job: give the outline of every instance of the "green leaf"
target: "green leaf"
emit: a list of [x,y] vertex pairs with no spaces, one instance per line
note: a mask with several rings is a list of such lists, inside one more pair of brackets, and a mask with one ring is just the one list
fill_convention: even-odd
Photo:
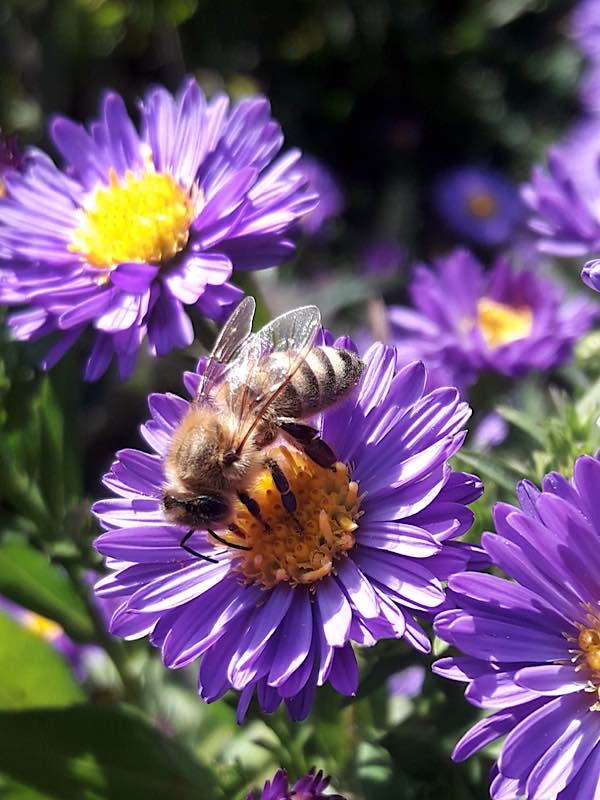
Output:
[[0,594],[19,604],[59,623],[68,635],[79,641],[89,641],[93,639],[93,625],[84,604],[67,577],[60,572],[39,552],[24,543],[14,541],[5,543],[0,546]]
[[44,639],[16,622],[4,614],[0,612],[0,641],[3,645],[0,649],[0,709],[17,709],[72,705],[81,702],[83,694],[64,658]]
[[137,798],[151,798],[155,800],[218,800],[222,797],[211,771],[195,760],[187,751],[153,727],[137,712],[126,707],[112,708],[80,704],[67,710],[44,710],[0,713],[0,773],[55,800],[133,800]]
[[545,447],[547,442],[543,429],[529,414],[508,406],[500,406],[495,410],[505,419],[511,424],[535,440],[540,446]]
[[469,469],[474,470],[477,475],[483,479],[488,479],[495,482],[497,486],[502,488],[511,494],[514,494],[515,486],[518,481],[525,477],[522,472],[507,464],[497,457],[473,452],[461,449],[455,458],[456,461],[463,464]]

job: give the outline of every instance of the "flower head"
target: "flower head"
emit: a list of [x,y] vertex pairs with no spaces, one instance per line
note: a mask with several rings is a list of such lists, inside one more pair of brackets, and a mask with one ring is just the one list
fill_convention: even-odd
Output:
[[267,781],[258,797],[252,792],[247,795],[246,800],[345,800],[339,795],[323,794],[329,785],[331,779],[324,776],[322,770],[317,773],[312,768],[305,776],[297,781],[294,785],[290,786],[287,772],[283,770],[278,770],[270,781]]
[[306,180],[296,168],[299,152],[293,150],[275,159],[284,139],[265,98],[245,99],[230,109],[228,97],[219,94],[208,103],[196,82],[189,79],[174,98],[163,88],[150,89],[141,103],[141,127],[136,130],[119,95],[107,92],[101,103],[99,118],[86,128],[60,116],[54,120],[49,134],[66,163],[63,172],[41,151],[30,151],[26,170],[5,176],[6,194],[0,202],[0,277],[0,301],[26,307],[7,319],[16,338],[28,340],[55,333],[58,339],[46,357],[45,367],[55,362],[88,327],[96,337],[84,371],[88,380],[99,378],[116,354],[122,378],[131,373],[141,342],[147,338],[151,354],[160,356],[192,342],[193,331],[186,307],[192,306],[211,319],[222,322],[243,294],[229,282],[233,270],[252,270],[281,263],[295,248],[286,234],[299,217],[313,207],[317,199],[306,191]]
[[[100,595],[120,598],[121,604],[111,620],[111,632],[129,639],[148,635],[169,668],[181,667],[201,657],[198,691],[208,703],[233,688],[241,691],[238,714],[242,720],[255,690],[262,709],[272,713],[284,700],[293,719],[303,719],[309,713],[317,686],[329,681],[338,692],[349,695],[357,690],[358,668],[351,642],[369,646],[384,638],[405,638],[414,648],[427,653],[430,643],[414,616],[429,615],[444,602],[443,580],[470,561],[477,549],[455,540],[469,529],[473,517],[467,506],[482,493],[479,479],[450,469],[448,461],[460,447],[470,410],[449,387],[424,395],[425,369],[419,362],[398,369],[394,349],[375,344],[365,356],[366,369],[355,394],[315,421],[322,437],[339,459],[334,469],[325,469],[291,446],[274,445],[267,455],[279,464],[298,502],[294,520],[284,509],[270,472],[261,473],[248,492],[260,509],[260,522],[240,503],[232,529],[219,532],[219,542],[208,531],[196,530],[188,541],[191,549],[218,559],[214,564],[185,552],[179,544],[187,530],[166,522],[161,505],[165,455],[189,402],[174,395],[151,395],[149,402],[153,418],[141,430],[155,453],[122,450],[103,481],[118,497],[95,503],[94,511],[107,531],[95,543],[114,572],[96,586]],[[193,394],[199,375],[187,374],[186,385]]]
[[484,168],[469,166],[453,169],[441,175],[434,184],[433,195],[434,204],[440,217],[457,236],[473,243],[488,246],[494,246],[502,244],[508,240],[523,217],[523,209],[516,187],[512,184],[500,173]]
[[456,250],[436,263],[435,270],[423,265],[417,266],[410,288],[414,309],[389,307],[389,320],[392,339],[405,359],[417,357],[422,359],[438,381],[446,381],[464,390],[484,371],[491,371],[510,378],[519,377],[533,370],[546,370],[563,362],[568,358],[577,339],[590,328],[597,313],[595,304],[583,299],[565,300],[562,289],[551,280],[542,278],[535,271],[514,269],[501,257],[488,273],[468,251]]
[[597,499],[600,482],[600,461],[584,455],[575,462],[572,482],[553,472],[546,476],[541,492],[525,480],[516,489],[521,508],[501,503],[495,509],[496,534],[485,533],[481,542],[492,562],[514,580],[491,575],[466,572],[450,578],[451,598],[457,607],[436,617],[436,634],[462,651],[464,656],[445,658],[434,665],[434,670],[447,678],[468,682],[466,697],[472,704],[494,712],[476,725],[458,742],[452,757],[461,761],[495,740],[505,736],[493,774],[491,796],[498,800],[577,800],[596,796],[600,771],[600,522]]
[[339,215],[344,210],[344,197],[341,187],[331,170],[319,160],[310,156],[303,156],[298,164],[298,168],[307,180],[309,190],[318,196],[318,202],[313,209],[302,217],[300,223],[302,228],[310,235],[315,235],[321,232],[326,222],[330,219]]
[[600,247],[600,127],[595,118],[579,124],[557,145],[548,152],[547,167],[534,166],[529,183],[522,188],[522,197],[532,213],[529,226],[536,236],[539,250],[563,257],[596,256]]

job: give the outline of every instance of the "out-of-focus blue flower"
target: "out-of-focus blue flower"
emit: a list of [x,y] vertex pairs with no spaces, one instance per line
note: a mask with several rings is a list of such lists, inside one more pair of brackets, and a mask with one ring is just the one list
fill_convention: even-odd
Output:
[[594,457],[582,456],[575,463],[572,483],[557,473],[545,476],[542,492],[526,480],[516,487],[520,508],[502,503],[496,505],[494,515],[497,534],[485,533],[481,542],[492,562],[514,580],[468,572],[451,576],[449,597],[457,606],[438,615],[435,624],[436,634],[465,653],[461,656],[441,659],[433,670],[449,679],[467,682],[466,698],[475,705],[493,713],[474,726],[456,746],[452,757],[459,762],[498,739],[506,736],[492,774],[491,796],[496,800],[585,800],[597,797],[600,789],[600,521],[597,490],[600,486],[600,464]]
[[[294,719],[304,719],[311,709],[316,688],[328,681],[340,694],[355,694],[358,683],[358,668],[351,642],[369,646],[384,638],[403,638],[422,653],[430,650],[428,638],[414,618],[437,611],[444,601],[443,581],[479,555],[478,548],[455,540],[468,530],[474,517],[466,505],[481,496],[482,484],[476,477],[450,469],[449,460],[462,445],[470,410],[452,387],[424,394],[425,368],[418,362],[398,369],[395,348],[373,345],[364,357],[366,369],[355,393],[315,422],[339,460],[334,470],[321,468],[296,449],[274,447],[269,455],[279,461],[299,502],[296,514],[302,528],[299,532],[281,506],[269,472],[260,477],[252,490],[270,534],[240,505],[236,512],[236,543],[246,549],[223,548],[204,530],[195,531],[189,543],[195,551],[219,556],[216,565],[190,555],[178,545],[186,531],[165,521],[161,505],[164,458],[175,430],[189,407],[189,402],[173,395],[151,395],[149,402],[153,418],[141,429],[155,454],[123,449],[103,482],[118,497],[97,502],[93,509],[106,531],[95,543],[113,572],[95,587],[101,596],[120,598],[121,604],[111,620],[111,632],[128,639],[148,635],[169,668],[180,668],[200,657],[199,694],[210,703],[232,688],[242,691],[237,714],[243,719],[255,690],[263,710],[273,712],[283,700]],[[199,374],[186,377],[187,390],[193,395]],[[354,348],[346,338],[336,344]]]
[[519,377],[533,370],[547,370],[567,360],[577,339],[590,329],[598,313],[597,304],[584,298],[566,300],[562,288],[549,279],[540,277],[537,271],[513,269],[504,258],[498,259],[487,274],[479,262],[467,251],[460,249],[437,261],[433,269],[424,265],[417,266],[409,289],[414,308],[391,306],[388,312],[391,336],[402,360],[420,358],[432,372],[432,378],[450,383],[465,391],[483,371],[491,371],[510,378]]
[[297,166],[299,172],[304,176],[308,183],[308,190],[318,197],[318,202],[313,209],[301,217],[300,224],[304,231],[310,235],[317,235],[322,231],[326,222],[330,219],[339,215],[344,210],[344,196],[339,183],[331,170],[319,160],[311,156],[303,155]]
[[523,218],[523,208],[517,188],[500,173],[486,168],[471,166],[465,166],[449,170],[438,177],[433,188],[433,201],[439,216],[456,236],[474,244],[494,246],[507,242]]
[[51,127],[51,138],[66,162],[63,172],[42,152],[30,149],[26,169],[4,175],[5,194],[0,205],[0,302],[26,308],[8,317],[8,324],[16,338],[30,341],[54,332],[56,339],[43,364],[48,368],[88,329],[95,331],[94,343],[84,372],[87,380],[98,379],[116,355],[121,378],[131,374],[140,345],[147,338],[151,354],[160,356],[191,343],[194,331],[186,307],[192,306],[209,318],[222,322],[243,294],[229,282],[233,270],[252,270],[279,264],[295,250],[287,234],[300,217],[314,207],[317,198],[306,191],[306,180],[296,167],[301,153],[292,150],[276,158],[284,139],[265,98],[244,99],[230,110],[228,97],[218,94],[209,103],[195,81],[189,79],[174,98],[163,88],[150,89],[141,103],[141,131],[133,125],[120,96],[109,91],[103,98],[98,119],[87,128],[66,118],[56,118]]
[[425,676],[425,667],[418,665],[413,665],[394,674],[387,680],[387,689],[390,694],[396,696],[404,696],[411,699],[419,695],[421,692]]
[[385,277],[399,274],[405,260],[406,254],[405,249],[398,243],[393,241],[379,240],[371,243],[363,250],[361,261],[365,275]]
[[344,800],[343,796],[324,793],[329,785],[331,779],[324,776],[321,770],[317,774],[313,768],[307,774],[290,787],[287,771],[283,770],[278,770],[270,781],[266,782],[260,794],[250,793],[246,796],[246,800]]
[[474,449],[486,452],[502,444],[508,435],[508,423],[498,412],[490,412],[483,417],[476,425],[472,437],[472,445]]

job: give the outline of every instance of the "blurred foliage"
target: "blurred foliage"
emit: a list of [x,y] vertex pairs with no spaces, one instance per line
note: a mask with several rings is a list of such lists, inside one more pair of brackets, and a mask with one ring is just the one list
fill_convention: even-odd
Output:
[[[346,212],[316,239],[303,244],[294,263],[240,282],[246,291],[262,293],[261,318],[302,301],[318,301],[329,324],[341,333],[366,328],[365,299],[404,300],[405,273],[374,279],[361,273],[360,252],[373,239],[401,240],[410,257],[429,258],[452,243],[428,204],[431,179],[443,168],[466,162],[491,164],[521,181],[547,144],[558,137],[576,114],[575,88],[582,63],[566,35],[572,3],[555,0],[296,0],[276,3],[251,0],[4,0],[0,5],[0,125],[29,143],[47,145],[45,125],[49,114],[62,113],[83,120],[94,114],[99,94],[108,85],[122,93],[130,107],[149,84],[159,81],[174,91],[186,73],[194,73],[209,94],[223,87],[235,97],[265,91],[291,145],[299,146],[331,165],[346,192]],[[0,341],[0,594],[59,623],[75,642],[96,642],[110,657],[109,675],[99,669],[80,687],[51,646],[0,615],[0,796],[9,800],[111,800],[170,797],[238,800],[283,765],[296,777],[315,764],[334,774],[334,788],[353,800],[376,797],[380,800],[480,800],[487,797],[488,758],[454,766],[449,757],[453,744],[480,713],[464,701],[461,688],[428,673],[422,695],[413,700],[390,697],[385,681],[401,668],[428,661],[400,642],[386,642],[361,653],[362,684],[358,696],[349,702],[324,689],[306,724],[294,725],[281,713],[265,718],[253,708],[244,728],[236,728],[232,698],[206,707],[196,697],[194,668],[168,673],[145,642],[123,643],[107,635],[84,577],[101,564],[91,544],[96,531],[87,509],[102,492],[99,478],[118,448],[137,445],[148,391],[180,390],[180,376],[203,350],[199,344],[164,361],[141,360],[133,380],[123,386],[111,373],[95,386],[81,385],[79,353],[68,356],[46,377],[35,370],[39,349]],[[550,378],[532,377],[515,388],[484,379],[472,395],[478,413],[498,408],[511,425],[508,439],[493,455],[466,448],[455,464],[485,479],[486,493],[476,504],[472,541],[492,526],[491,507],[496,499],[514,500],[514,483],[525,476],[537,482],[551,468],[568,474],[577,453],[594,452],[600,444],[595,420],[600,416],[600,342],[596,333],[580,344],[576,363]],[[207,344],[215,331],[198,322],[198,339]]]

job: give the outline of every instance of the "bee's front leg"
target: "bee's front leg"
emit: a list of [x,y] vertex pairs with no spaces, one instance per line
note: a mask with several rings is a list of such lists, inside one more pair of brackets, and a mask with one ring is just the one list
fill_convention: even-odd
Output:
[[238,492],[238,498],[252,516],[253,516],[263,525],[265,532],[269,533],[271,530],[270,526],[266,523],[262,517],[260,506],[256,500],[244,492]]
[[179,545],[183,550],[192,555],[196,557],[207,561],[215,564],[219,563],[218,559],[213,558],[197,551],[190,547],[187,543],[196,530],[190,529],[183,537],[179,543]]

